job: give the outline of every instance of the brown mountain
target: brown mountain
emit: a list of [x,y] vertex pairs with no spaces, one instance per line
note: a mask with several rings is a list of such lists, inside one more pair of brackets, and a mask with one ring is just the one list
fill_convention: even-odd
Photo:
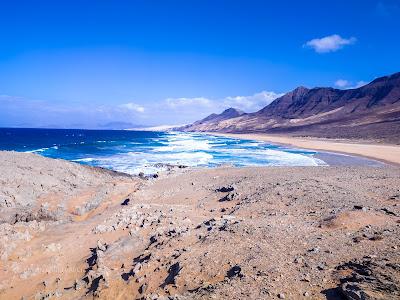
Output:
[[277,99],[256,113],[241,114],[227,118],[217,118],[222,115],[212,115],[202,120],[185,127],[181,130],[190,131],[204,131],[237,132],[243,133],[256,132],[287,134],[298,136],[308,136],[332,138],[347,138],[366,139],[396,143],[400,143],[400,72],[392,75],[379,78],[364,86],[358,88],[345,90],[330,88],[316,88],[310,89],[303,87],[299,87]]
[[205,118],[195,122],[193,124],[183,127],[184,128],[191,128],[195,126],[201,126],[205,124],[215,124],[222,121],[234,118],[239,117],[245,114],[246,113],[238,109],[233,108],[229,108],[225,110],[220,114],[212,114],[206,117]]

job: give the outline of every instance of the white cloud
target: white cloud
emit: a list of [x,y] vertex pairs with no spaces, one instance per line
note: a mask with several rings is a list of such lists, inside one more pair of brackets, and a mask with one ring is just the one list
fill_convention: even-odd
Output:
[[355,88],[357,88],[365,85],[369,83],[365,81],[358,81],[354,87]]
[[76,103],[62,104],[55,102],[44,101],[4,95],[0,95],[0,126],[58,127],[73,128],[97,128],[102,124],[117,122],[126,122],[134,124],[152,125],[167,124],[186,124],[200,119],[212,113],[219,113],[231,106],[249,112],[254,112],[264,107],[281,95],[273,92],[263,91],[249,96],[235,96],[220,98],[195,97],[191,98],[170,98],[158,101],[153,101],[146,103],[140,103],[130,102],[112,105],[104,104],[82,104]]
[[248,112],[252,112],[260,109],[271,103],[271,102],[284,94],[278,94],[274,92],[267,91],[263,91],[250,96],[244,96],[226,97],[223,101],[223,105],[227,107],[232,107],[241,109]]
[[283,95],[268,91],[264,91],[248,96],[230,96],[220,99],[211,99],[203,97],[191,98],[169,98],[165,100],[166,105],[170,108],[177,109],[183,109],[187,110],[192,109],[201,109],[212,110],[213,112],[217,112],[225,109],[231,107],[237,108],[243,110],[247,112],[251,112],[256,111],[264,107],[270,103],[275,99]]
[[339,79],[335,82],[335,86],[336,86],[341,89],[353,89],[358,88],[367,84],[367,82],[363,81],[358,81],[357,83],[353,84],[353,82],[343,79]]
[[342,79],[338,79],[335,83],[335,87],[336,86],[340,88],[345,88],[349,86],[350,84],[351,83],[347,80]]
[[326,36],[327,37],[313,39],[305,43],[304,46],[307,47],[314,49],[317,53],[323,53],[334,52],[338,50],[343,48],[344,46],[353,44],[358,40],[354,37],[351,37],[347,39],[346,38],[342,38],[341,36],[337,34],[332,34],[334,35]]
[[119,108],[125,109],[139,113],[144,113],[145,109],[144,107],[135,103],[129,102],[131,103],[127,103],[119,105]]
[[222,98],[209,98],[203,97],[185,98],[167,98],[162,102],[158,102],[151,104],[152,109],[151,110],[158,114],[167,116],[175,121],[164,121],[170,123],[175,122],[176,124],[181,123],[190,123],[200,119],[212,113],[219,113],[228,108],[233,107],[248,112],[254,112],[264,107],[283,94],[278,94],[274,92],[267,91],[263,91],[249,96],[230,96]]
[[186,107],[189,106],[200,106],[207,107],[212,105],[212,101],[206,98],[202,97],[198,97],[196,98],[167,98],[165,101],[168,106],[172,108]]

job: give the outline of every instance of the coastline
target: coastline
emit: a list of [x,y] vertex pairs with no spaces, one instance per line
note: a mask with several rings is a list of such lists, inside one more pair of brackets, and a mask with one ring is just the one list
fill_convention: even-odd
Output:
[[400,166],[400,146],[384,144],[364,143],[346,142],[323,139],[309,138],[301,138],[288,136],[268,135],[269,134],[256,133],[246,134],[236,133],[204,132],[207,134],[217,136],[223,136],[233,138],[255,140],[299,148],[344,154],[362,157],[382,162],[391,165]]

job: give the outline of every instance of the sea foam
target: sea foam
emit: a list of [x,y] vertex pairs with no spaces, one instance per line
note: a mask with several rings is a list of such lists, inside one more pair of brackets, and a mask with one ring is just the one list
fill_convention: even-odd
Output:
[[311,166],[326,165],[323,161],[314,157],[315,151],[289,148],[258,141],[248,140],[243,140],[197,133],[165,132],[126,132],[124,133],[115,133],[111,136],[103,136],[99,134],[92,140],[83,134],[72,133],[74,140],[67,143],[58,143],[59,146],[37,148],[26,151],[56,158],[62,158],[85,164],[102,167],[131,174],[145,173],[150,174],[162,169],[165,164],[206,167],[213,167],[227,164],[240,167],[247,166]]

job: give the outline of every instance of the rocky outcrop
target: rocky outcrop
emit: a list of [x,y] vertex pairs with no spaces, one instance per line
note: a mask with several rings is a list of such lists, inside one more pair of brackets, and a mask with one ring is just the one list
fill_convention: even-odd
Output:
[[375,257],[367,256],[362,259],[351,261],[336,268],[343,273],[350,272],[351,275],[341,278],[340,290],[347,299],[352,300],[394,299],[400,298],[400,263],[392,258]]
[[[65,299],[301,299],[340,299],[345,296],[349,299],[399,299],[399,256],[400,174],[398,168],[341,167],[297,168],[293,167],[243,168],[185,169],[149,180],[116,176],[110,185],[99,173],[93,172],[93,186],[88,187],[82,183],[53,198],[47,195],[48,209],[64,203],[65,209],[54,220],[43,213],[30,215],[29,209],[14,222],[0,224],[0,299],[47,299],[51,297]],[[92,203],[91,199],[103,199],[83,214],[73,214],[76,206],[85,207],[84,203]],[[50,174],[58,172],[48,165]],[[17,162],[15,167],[27,167]],[[7,187],[19,191],[16,185]],[[95,183],[100,176],[102,185]],[[69,169],[69,163],[65,162],[65,169]],[[60,182],[68,178],[55,178]]]

